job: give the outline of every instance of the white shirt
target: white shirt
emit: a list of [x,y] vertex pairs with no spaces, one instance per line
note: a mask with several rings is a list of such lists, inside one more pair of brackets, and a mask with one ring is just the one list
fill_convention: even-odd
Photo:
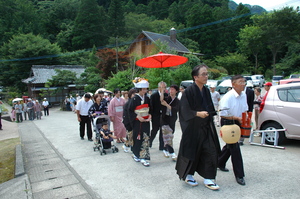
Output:
[[48,106],[49,104],[49,102],[47,101],[43,101],[42,104],[44,106]]
[[[248,108],[246,95],[243,90],[240,95],[233,89],[232,89],[224,95],[220,101],[220,105],[219,103],[220,108],[222,111],[220,112],[220,116],[229,116],[242,117],[242,113],[248,110]],[[229,108],[228,110],[223,110],[221,109],[226,109]]]
[[180,100],[182,96],[182,92],[179,92],[178,96],[176,97]]
[[211,95],[212,101],[214,105],[214,106],[218,106],[219,104],[220,95],[219,92],[215,91],[213,93],[211,92],[210,91]]
[[93,104],[93,102],[94,101],[90,100],[86,102],[85,99],[86,98],[83,98],[79,100],[76,106],[76,110],[78,110],[80,114],[80,115],[84,116],[88,116],[88,112],[90,108]]

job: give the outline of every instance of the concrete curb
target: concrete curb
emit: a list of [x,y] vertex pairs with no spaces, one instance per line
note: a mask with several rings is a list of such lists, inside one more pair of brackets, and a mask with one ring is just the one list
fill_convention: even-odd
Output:
[[16,154],[15,159],[15,178],[21,176],[25,174],[24,162],[23,159],[22,148],[21,144],[20,144],[16,146],[15,153]]

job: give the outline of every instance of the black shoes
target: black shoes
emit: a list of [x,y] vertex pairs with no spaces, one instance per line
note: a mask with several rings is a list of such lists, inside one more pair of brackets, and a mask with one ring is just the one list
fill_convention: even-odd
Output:
[[241,177],[236,177],[236,179],[237,183],[241,185],[245,185],[245,181],[243,177],[239,178]]
[[81,140],[84,140],[83,136],[82,138],[81,136]]
[[94,140],[90,138],[89,140],[88,138],[88,141],[92,141]]
[[229,170],[227,168],[223,167],[218,167],[221,171],[225,172],[229,172]]

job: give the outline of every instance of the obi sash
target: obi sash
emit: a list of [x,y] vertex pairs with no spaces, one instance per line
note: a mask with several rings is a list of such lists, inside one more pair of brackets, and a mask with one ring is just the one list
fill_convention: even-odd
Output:
[[[148,119],[149,117],[149,105],[147,104],[143,104],[138,106],[137,106],[135,110],[135,113],[140,116],[144,118],[144,119]],[[137,117],[136,120],[138,120]]]

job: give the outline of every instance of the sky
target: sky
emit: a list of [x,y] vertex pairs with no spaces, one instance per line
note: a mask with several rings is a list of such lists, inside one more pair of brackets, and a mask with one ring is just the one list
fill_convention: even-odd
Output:
[[238,4],[240,3],[245,4],[254,5],[258,5],[262,7],[268,11],[270,11],[276,9],[280,9],[287,6],[293,6],[295,10],[297,6],[300,6],[300,0],[232,0]]

